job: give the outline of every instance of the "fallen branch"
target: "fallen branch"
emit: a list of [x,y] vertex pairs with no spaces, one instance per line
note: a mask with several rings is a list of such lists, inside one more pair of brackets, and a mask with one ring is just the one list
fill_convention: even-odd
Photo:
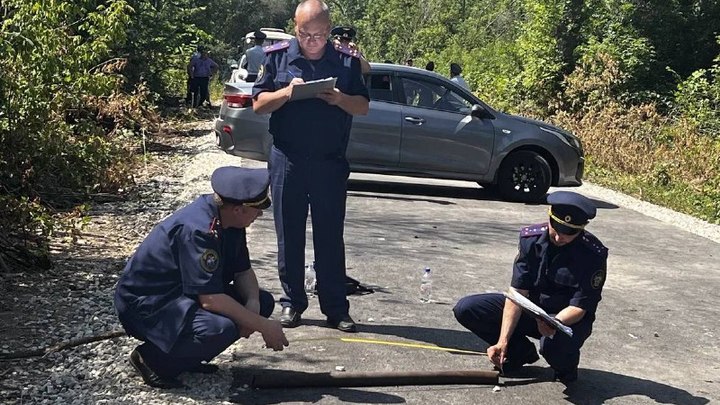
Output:
[[250,386],[256,389],[277,389],[323,387],[371,387],[417,385],[458,385],[462,384],[475,385],[497,385],[499,373],[495,371],[461,370],[450,370],[448,371],[415,371],[371,372],[357,372],[353,373],[343,372],[315,373],[293,372],[283,375],[273,372],[269,372],[254,376]]
[[99,341],[105,340],[128,335],[123,331],[113,331],[97,335],[84,337],[63,342],[53,346],[49,346],[39,349],[13,352],[9,353],[0,353],[0,360],[8,360],[43,356],[66,349],[82,345]]

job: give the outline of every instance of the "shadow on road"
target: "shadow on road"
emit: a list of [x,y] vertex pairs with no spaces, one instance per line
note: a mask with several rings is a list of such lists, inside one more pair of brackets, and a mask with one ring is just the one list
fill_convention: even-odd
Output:
[[[349,179],[348,184],[349,196],[357,197],[389,199],[407,201],[421,201],[444,205],[455,205],[452,201],[404,197],[369,194],[363,194],[363,192],[407,195],[451,198],[487,201],[503,201],[495,191],[478,187],[468,187],[436,185],[367,180]],[[591,198],[598,209],[618,209],[617,205],[602,200]],[[540,203],[525,203],[529,205],[536,205]],[[569,187],[567,191],[573,191]],[[543,205],[548,203],[542,201]]]
[[[440,185],[433,185],[406,183],[350,179],[348,182],[348,191],[411,195],[479,200],[500,200],[497,195],[485,189],[478,187],[456,187]],[[413,198],[405,199],[397,197],[385,196],[380,197],[374,195],[371,197],[382,198],[425,201],[447,205],[455,203],[447,201],[442,201],[423,199],[417,199]],[[349,195],[362,196],[368,196],[368,195],[349,193]]]
[[274,370],[251,367],[233,369],[233,383],[231,389],[232,394],[230,399],[232,403],[255,404],[261,405],[277,404],[289,402],[306,402],[315,403],[326,397],[333,397],[338,402],[372,404],[391,404],[406,403],[405,399],[396,395],[358,389],[328,387],[283,389],[252,389],[255,381],[294,381],[311,379],[314,373],[285,370]]
[[[580,369],[578,381],[563,391],[568,402],[579,405],[598,405],[603,404],[612,399],[628,396],[643,396],[663,404],[692,405],[703,405],[711,402],[706,398],[695,396],[682,389],[653,381],[606,371],[589,369]],[[530,379],[514,380],[505,380],[505,386],[517,386],[552,380],[553,375],[550,369],[527,365],[525,375]]]

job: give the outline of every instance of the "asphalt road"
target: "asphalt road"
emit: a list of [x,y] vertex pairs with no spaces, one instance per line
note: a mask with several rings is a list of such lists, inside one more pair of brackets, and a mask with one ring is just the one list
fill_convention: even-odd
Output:
[[[341,341],[342,336],[484,351],[486,345],[454,320],[451,310],[457,299],[469,294],[507,289],[520,227],[545,221],[547,206],[502,202],[473,183],[397,178],[387,176],[353,175],[350,180],[345,234],[348,274],[375,289],[376,293],[350,297],[352,315],[359,324],[359,333],[351,336],[325,327],[316,298],[312,299],[302,327],[285,331],[292,345],[281,353],[259,352],[260,336],[238,342],[232,349],[238,365],[234,372],[234,402],[264,404],[294,402],[332,403],[497,404],[515,403],[636,404],[640,403],[703,404],[720,400],[720,312],[714,302],[720,284],[720,244],[605,200],[597,188],[579,188],[599,205],[598,217],[587,227],[610,248],[608,276],[593,333],[582,350],[579,381],[570,388],[552,380],[552,371],[543,360],[528,368],[524,378],[500,379],[499,390],[493,386],[423,386],[265,390],[244,390],[254,374],[263,373],[279,380],[297,378],[301,373],[334,371],[340,365],[348,372],[393,371],[491,370],[490,362],[483,355],[461,355],[423,348]],[[252,226],[248,244],[261,285],[279,296],[275,259],[277,251],[271,211]],[[419,302],[420,277],[424,267],[433,268],[433,302],[426,304]],[[312,233],[308,227],[307,261],[312,261]],[[259,166],[263,163],[243,160],[243,166]]]

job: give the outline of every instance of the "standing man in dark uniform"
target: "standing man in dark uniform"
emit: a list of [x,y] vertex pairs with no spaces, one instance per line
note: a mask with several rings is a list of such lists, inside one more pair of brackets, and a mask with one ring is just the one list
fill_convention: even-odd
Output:
[[464,326],[491,345],[487,351],[488,357],[505,376],[520,370],[524,364],[531,364],[539,359],[534,345],[527,337],[540,338],[540,352],[555,372],[555,379],[567,385],[577,379],[580,350],[584,342],[591,334],[596,311],[606,277],[606,266],[608,251],[597,238],[584,229],[589,220],[596,216],[596,206],[584,196],[571,192],[559,191],[547,196],[550,204],[549,223],[526,227],[520,232],[519,252],[514,264],[511,288],[528,298],[573,331],[572,337],[555,330],[546,323],[523,312],[519,306],[498,293],[479,294],[462,298],[454,308],[455,317]]
[[279,350],[288,345],[280,323],[267,319],[273,311],[274,299],[270,293],[259,289],[257,279],[251,267],[246,241],[246,228],[271,204],[268,195],[269,176],[267,170],[232,167],[222,167],[213,172],[211,181],[214,194],[204,195],[164,220],[153,229],[127,264],[117,286],[114,299],[119,319],[128,334],[143,341],[130,355],[130,362],[148,385],[161,388],[175,388],[184,386],[175,378],[183,371],[210,373],[217,370],[217,365],[205,364],[241,337],[248,337],[255,331],[260,332],[268,348]]
[[[337,51],[328,39],[330,31],[329,9],[323,1],[307,0],[299,4],[295,12],[296,38],[265,48],[266,57],[253,89],[255,112],[259,114],[271,113],[269,131],[273,136],[274,141],[269,160],[272,193],[275,201],[273,209],[279,249],[278,261],[279,275],[284,294],[280,301],[283,307],[280,321],[286,328],[300,325],[302,312],[307,309],[308,301],[304,288],[305,233],[309,204],[312,218],[318,296],[321,309],[330,326],[346,332],[356,332],[356,325],[350,316],[345,284],[346,270],[343,234],[349,166],[345,156],[353,115],[366,115],[369,107],[369,96],[361,75],[360,64],[358,58]],[[336,88],[318,94],[316,98],[294,101],[289,101],[293,86],[308,80],[336,77]]]

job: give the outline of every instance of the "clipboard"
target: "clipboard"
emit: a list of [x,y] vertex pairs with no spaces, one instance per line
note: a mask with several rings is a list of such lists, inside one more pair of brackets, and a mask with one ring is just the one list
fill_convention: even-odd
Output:
[[530,314],[530,315],[543,320],[555,329],[562,332],[571,337],[573,336],[573,332],[571,328],[561,323],[554,318],[550,316],[541,308],[524,296],[512,288],[503,294],[509,299],[519,306],[524,310]]
[[331,77],[325,79],[315,80],[293,85],[289,101],[296,101],[311,98],[315,98],[317,94],[325,90],[335,88],[337,77]]

